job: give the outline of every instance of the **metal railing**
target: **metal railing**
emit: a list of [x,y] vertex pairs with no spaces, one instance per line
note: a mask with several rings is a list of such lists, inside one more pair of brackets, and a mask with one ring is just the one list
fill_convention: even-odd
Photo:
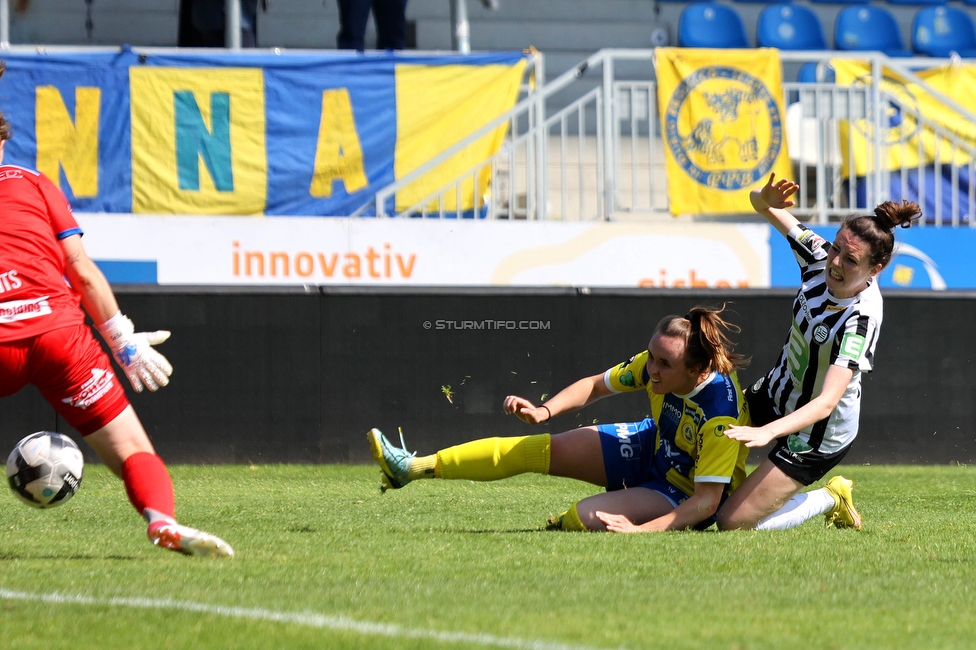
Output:
[[[578,220],[645,219],[670,218],[656,87],[652,72],[653,50],[601,50],[425,165],[377,193],[374,201],[377,216],[466,217]],[[822,80],[815,83],[784,82],[785,127],[794,173],[802,188],[795,211],[800,216],[823,224],[837,221],[853,211],[906,195],[908,186],[918,186],[911,196],[926,208],[927,223],[938,226],[972,225],[976,214],[976,180],[971,162],[976,156],[976,140],[957,128],[945,127],[891,88],[881,71],[892,71],[959,115],[963,123],[976,124],[976,115],[928,86],[912,69],[946,63],[937,59],[890,59],[878,53],[792,52],[780,52],[784,67],[816,62],[823,71],[831,59],[846,58],[869,62],[872,73],[866,82],[844,86]],[[508,130],[501,150],[411,205],[393,206],[397,193],[501,125]],[[635,62],[644,63],[642,79],[616,73],[623,66],[633,72]],[[894,118],[913,127],[893,130]]]
[[[871,82],[844,86],[833,83],[784,83],[784,93],[791,102],[787,109],[787,130],[796,177],[807,187],[798,197],[794,212],[823,224],[834,221],[855,210],[868,209],[885,200],[911,198],[924,207],[925,223],[937,226],[975,225],[976,191],[972,161],[976,158],[976,133],[970,125],[976,124],[974,113],[929,86],[913,70],[946,64],[945,60],[923,58],[897,59],[859,53],[819,53],[820,62],[840,58],[868,61],[871,66]],[[930,100],[957,113],[962,128],[952,129],[926,115],[911,93],[900,91],[900,85],[888,79],[891,72],[924,92]],[[853,161],[860,159],[867,169],[859,174]],[[796,53],[782,53],[784,60],[796,60]],[[800,61],[817,60],[806,53]],[[960,199],[960,188],[965,188],[965,200]],[[943,201],[945,191],[951,192],[947,203]]]

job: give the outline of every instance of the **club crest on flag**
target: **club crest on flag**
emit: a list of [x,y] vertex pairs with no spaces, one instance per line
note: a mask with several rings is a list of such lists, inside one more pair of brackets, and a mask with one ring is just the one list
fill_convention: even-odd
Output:
[[[681,82],[671,98],[666,115],[666,140],[676,159],[688,175],[706,187],[728,190],[738,190],[764,178],[771,168],[783,143],[782,119],[772,95],[760,80],[743,71],[722,67],[710,67],[699,70]],[[695,110],[688,101],[694,92],[701,96],[706,110]],[[760,121],[769,121],[769,134],[760,145]],[[690,122],[691,128],[684,134],[679,125],[681,121]],[[686,110],[688,114],[686,120],[678,120]]]
[[[889,146],[908,142],[918,131],[919,102],[904,81],[896,77],[883,75],[880,85],[882,95],[884,119],[881,123],[885,142]],[[873,137],[874,121],[862,117],[852,123],[858,132],[865,137]],[[870,87],[871,83],[870,73],[858,77],[850,84]]]
[[766,179],[771,170],[782,176],[790,174],[789,161],[786,155],[781,97],[781,78],[778,57],[773,50],[728,51],[661,48],[658,52],[659,102],[667,156],[669,196],[673,213],[732,213],[748,211],[748,190]]

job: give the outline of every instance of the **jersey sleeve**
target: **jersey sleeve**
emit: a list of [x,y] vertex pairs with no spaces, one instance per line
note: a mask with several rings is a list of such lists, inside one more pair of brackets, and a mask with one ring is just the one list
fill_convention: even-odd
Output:
[[719,416],[708,419],[700,429],[698,439],[698,455],[695,471],[695,482],[731,483],[739,458],[742,443],[725,437],[725,430],[728,426],[736,424],[736,418],[728,416]]
[[855,313],[846,322],[844,327],[839,333],[835,345],[836,353],[830,364],[848,368],[855,372],[869,373],[873,370],[874,353],[879,331],[879,323],[873,318],[865,314]]
[[44,200],[49,220],[56,239],[60,241],[69,236],[83,233],[74,217],[69,203],[65,196],[55,184],[46,175],[40,174],[38,178],[38,188]]
[[786,235],[797,262],[802,270],[814,263],[826,259],[827,241],[822,237],[802,224],[797,224]]
[[649,352],[645,350],[626,361],[607,370],[604,374],[604,381],[609,390],[615,393],[632,392],[645,389],[648,381],[646,366]]

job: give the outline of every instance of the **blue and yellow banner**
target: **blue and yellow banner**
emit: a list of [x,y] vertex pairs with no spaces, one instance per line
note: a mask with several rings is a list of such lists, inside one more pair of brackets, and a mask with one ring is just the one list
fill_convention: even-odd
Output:
[[[10,121],[15,135],[6,147],[5,162],[40,169],[60,186],[76,211],[152,214],[209,214],[345,216],[370,206],[374,192],[398,180],[515,105],[527,58],[518,52],[465,55],[416,56],[388,53],[267,54],[262,52],[189,54],[138,54],[126,49],[117,53],[6,54],[7,71],[0,83],[0,108]],[[506,131],[503,126],[397,194],[397,207],[409,206],[498,150]],[[490,182],[483,174],[479,188]]]
[[733,214],[751,211],[748,192],[764,184],[770,172],[787,178],[792,172],[784,135],[781,66],[777,49],[728,50],[682,48],[658,48],[656,60],[659,110],[664,141],[669,203],[672,214]]
[[[877,137],[869,140],[867,136],[873,135],[875,119],[862,119],[840,122],[841,150],[843,157],[842,175],[864,176],[874,171],[875,151],[869,142],[876,141],[882,146],[881,167],[888,170],[930,165],[938,160],[941,164],[963,166],[969,163],[971,158],[962,148],[952,146],[942,133],[954,135],[970,147],[976,147],[976,127],[969,118],[945,103],[939,95],[945,96],[971,111],[976,107],[976,65],[957,63],[914,72],[922,84],[907,79],[893,70],[883,67],[880,88],[882,95],[882,120]],[[837,84],[843,86],[866,86],[871,84],[872,70],[868,62],[845,59],[833,59],[830,66],[835,70]],[[923,124],[919,116],[923,116],[928,124]]]

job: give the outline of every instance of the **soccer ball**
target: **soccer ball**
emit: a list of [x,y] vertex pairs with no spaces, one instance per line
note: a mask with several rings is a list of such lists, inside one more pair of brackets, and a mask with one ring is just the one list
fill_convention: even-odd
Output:
[[9,484],[15,495],[30,506],[38,508],[48,508],[60,505],[70,499],[78,490],[82,481],[84,463],[81,451],[75,442],[68,437],[59,433],[42,431],[31,434],[17,443],[6,462],[6,471]]

